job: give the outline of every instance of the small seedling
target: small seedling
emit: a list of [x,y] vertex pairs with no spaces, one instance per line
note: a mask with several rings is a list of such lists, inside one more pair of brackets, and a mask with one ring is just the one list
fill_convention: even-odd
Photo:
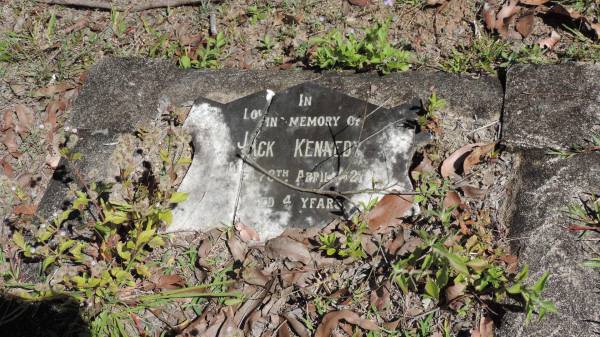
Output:
[[266,52],[270,51],[274,48],[275,44],[273,40],[270,35],[266,34],[265,34],[263,38],[259,40],[259,50]]

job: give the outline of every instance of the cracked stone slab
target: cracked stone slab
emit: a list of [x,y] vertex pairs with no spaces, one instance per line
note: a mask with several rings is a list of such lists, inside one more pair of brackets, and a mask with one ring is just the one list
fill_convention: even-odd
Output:
[[[416,98],[409,104],[389,109],[366,102],[310,82],[305,82],[280,92],[262,91],[225,104],[200,99],[193,107],[186,123],[194,137],[194,160],[179,189],[189,194],[189,198],[174,210],[171,230],[207,230],[215,226],[239,221],[255,228],[263,240],[278,236],[286,227],[311,227],[325,224],[339,216],[349,217],[356,206],[382,193],[345,193],[349,191],[363,191],[376,190],[384,193],[413,190],[407,174],[414,151],[414,136],[415,120],[421,104]],[[349,198],[306,192],[310,191],[339,192]]]
[[600,296],[595,289],[598,279],[597,270],[582,266],[581,262],[591,257],[588,246],[590,242],[578,240],[576,234],[568,232],[565,227],[572,223],[565,211],[568,204],[580,202],[580,198],[587,193],[600,193],[600,154],[580,155],[565,159],[548,156],[541,150],[523,150],[514,186],[512,219],[508,219],[511,226],[511,242],[518,253],[521,264],[528,264],[531,278],[536,279],[546,271],[551,272],[544,295],[556,304],[559,313],[547,316],[540,322],[532,322],[526,326],[524,321],[525,316],[521,314],[508,313],[498,336],[526,337],[559,336],[594,336],[598,330],[598,326],[589,321],[597,321],[600,316]]
[[[463,117],[473,121],[473,127],[480,127],[498,120],[501,112],[503,91],[500,81],[493,77],[475,78],[431,71],[418,71],[392,74],[384,77],[374,74],[332,73],[317,73],[306,71],[230,70],[203,71],[178,69],[168,61],[136,58],[105,58],[91,68],[81,92],[65,125],[81,130],[87,139],[77,148],[83,155],[80,165],[86,170],[96,168],[101,178],[109,172],[105,169],[111,148],[102,144],[111,144],[111,140],[104,139],[103,133],[115,136],[134,131],[136,126],[156,120],[165,106],[190,105],[200,97],[215,102],[228,103],[267,89],[279,92],[309,81],[321,86],[387,109],[405,104],[415,97],[428,97],[434,89],[440,97],[446,98],[448,112],[457,117],[457,122]],[[62,174],[58,174],[51,182],[40,206],[40,215],[47,216],[62,206],[67,190]]]
[[521,148],[564,148],[576,144],[583,144],[595,133],[600,131],[600,65],[585,64],[564,64],[560,65],[517,65],[510,68],[507,74],[506,92],[503,119],[503,141],[508,145]]

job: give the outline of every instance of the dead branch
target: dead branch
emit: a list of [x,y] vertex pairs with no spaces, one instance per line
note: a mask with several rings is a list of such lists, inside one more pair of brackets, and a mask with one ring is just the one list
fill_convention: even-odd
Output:
[[151,0],[141,1],[134,5],[126,8],[120,8],[114,5],[110,2],[99,0],[37,0],[37,2],[55,5],[59,5],[81,7],[98,9],[109,10],[115,9],[123,11],[129,9],[130,12],[134,12],[147,10],[156,8],[171,7],[200,4],[204,3],[208,0]]

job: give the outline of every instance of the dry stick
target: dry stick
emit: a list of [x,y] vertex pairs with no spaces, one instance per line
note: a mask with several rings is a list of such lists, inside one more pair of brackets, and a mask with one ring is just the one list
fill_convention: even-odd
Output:
[[[175,7],[179,6],[199,4],[203,3],[203,0],[155,0],[153,1],[145,1],[136,5],[132,6],[130,11],[134,12],[157,8],[168,7]],[[70,6],[74,6],[110,10],[114,8],[120,9],[109,2],[97,0],[37,0],[41,3]]]

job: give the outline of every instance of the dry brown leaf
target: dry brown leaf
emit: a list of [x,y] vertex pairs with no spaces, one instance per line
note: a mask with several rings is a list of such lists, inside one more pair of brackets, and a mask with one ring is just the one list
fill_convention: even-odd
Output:
[[74,85],[71,84],[67,82],[61,82],[59,83],[50,85],[46,87],[34,91],[32,95],[35,97],[45,96],[46,97],[50,97],[54,95],[55,94],[63,92],[70,89],[74,88]]
[[400,218],[406,215],[408,211],[412,208],[412,203],[413,197],[408,195],[385,195],[367,215],[369,230],[376,231],[384,227],[397,225],[401,222]]
[[13,211],[15,215],[34,215],[37,209],[38,208],[34,205],[28,204],[22,204],[14,207]]
[[243,242],[256,241],[260,241],[260,238],[258,234],[255,229],[240,222],[236,223],[235,227],[238,232],[240,238]]
[[471,337],[494,337],[494,325],[493,320],[486,316],[483,316],[480,321],[479,326],[478,328],[473,330],[471,334]]
[[507,37],[512,36],[508,30],[508,24],[511,18],[516,14],[517,14],[519,9],[516,5],[518,4],[518,0],[510,0],[510,2],[504,5],[498,13],[496,17],[495,26],[496,30],[499,32],[502,37]]
[[244,269],[242,273],[242,277],[246,283],[253,285],[261,286],[265,286],[269,280],[269,279],[263,272],[256,268],[249,267]]
[[1,128],[0,126],[0,131],[5,131],[14,127],[13,113],[10,109],[6,109],[3,114]]
[[515,272],[517,269],[518,261],[518,257],[513,255],[505,255],[501,257],[499,259],[507,264],[507,266],[506,270],[510,273]]
[[560,40],[561,36],[555,31],[553,30],[550,37],[545,39],[540,39],[542,40],[538,41],[538,45],[542,48],[552,49]]
[[483,200],[486,194],[487,194],[487,190],[468,185],[464,185],[466,186],[461,186],[461,188],[463,192],[465,197],[477,200]]
[[309,333],[307,329],[297,318],[292,312],[287,312],[289,313],[284,314],[284,318],[285,318],[292,328],[292,329],[298,336],[303,337],[309,337]]
[[482,157],[488,154],[494,150],[496,146],[496,143],[490,143],[488,144],[482,145],[475,148],[473,150],[470,154],[466,156],[463,165],[463,172],[466,174],[470,172],[474,166],[480,163]]
[[445,291],[446,298],[447,302],[450,302],[459,297],[463,295],[466,288],[466,284],[459,283],[448,287]]
[[181,288],[185,286],[185,282],[183,278],[178,275],[161,275],[155,283],[155,287],[159,289],[176,289]]
[[474,143],[472,144],[468,144],[463,146],[450,155],[442,164],[440,170],[442,177],[447,178],[453,178],[455,179],[460,177],[456,172],[456,166],[459,160],[475,147],[485,145],[484,143]]
[[518,19],[516,26],[516,30],[521,34],[523,38],[525,38],[530,35],[533,30],[534,16],[535,15],[530,14],[522,17]]
[[0,161],[1,167],[2,165],[3,172],[6,177],[10,178],[14,177],[14,170],[10,164],[6,159],[6,157],[3,157]]
[[3,137],[2,135],[1,141],[7,148],[8,152],[15,157],[18,157],[18,143],[17,145],[18,138],[17,134],[12,130],[7,130],[3,132]]
[[443,206],[445,209],[456,208],[460,207],[460,206],[462,202],[460,197],[459,194],[454,191],[448,191],[445,196],[443,200]]
[[592,22],[591,27],[594,31],[597,39],[600,39],[600,23],[593,23]]
[[494,6],[489,3],[487,1],[484,3],[483,10],[483,16],[485,25],[488,30],[493,31],[496,27],[496,15]]
[[247,246],[239,240],[235,236],[231,236],[227,241],[227,245],[233,258],[238,261],[244,261],[247,250]]
[[546,3],[550,1],[551,0],[520,0],[519,2],[523,4],[530,5],[541,5]]
[[413,170],[413,172],[424,173],[430,173],[435,172],[435,168],[434,168],[431,160],[425,154],[424,156],[420,162]]
[[34,124],[34,114],[33,110],[26,106],[19,103],[15,108],[18,120],[18,123],[15,124],[15,131],[21,135],[29,132]]
[[267,241],[266,245],[266,249],[271,258],[286,258],[292,261],[298,261],[308,265],[312,259],[310,253],[307,247],[303,244],[288,237],[281,236]]
[[353,325],[357,325],[363,329],[371,331],[375,331],[380,330],[376,323],[370,320],[360,318],[359,315],[349,310],[342,310],[340,311],[335,311],[327,313],[323,318],[321,323],[316,330],[315,337],[329,337],[338,324],[341,319]]
[[401,256],[405,254],[415,252],[413,251],[423,243],[422,239],[416,236],[412,236],[407,240],[406,240],[404,244],[396,253],[397,255]]
[[356,6],[363,7],[368,6],[370,2],[369,0],[348,0],[349,3]]
[[388,288],[389,286],[389,282],[387,282],[384,285],[372,291],[370,297],[370,302],[371,306],[376,308],[380,311],[386,308],[390,302],[390,292]]
[[387,250],[388,254],[395,255],[398,250],[404,245],[404,241],[403,233],[399,233],[394,239],[388,243],[386,247],[386,252]]
[[291,337],[291,334],[289,326],[287,322],[283,322],[278,331],[278,337]]

